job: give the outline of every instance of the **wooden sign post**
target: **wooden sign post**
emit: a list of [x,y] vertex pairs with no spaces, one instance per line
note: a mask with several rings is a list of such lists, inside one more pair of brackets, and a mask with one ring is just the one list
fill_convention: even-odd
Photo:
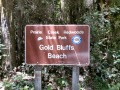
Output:
[[34,84],[34,89],[37,90],[42,90],[42,77],[41,79],[42,75],[42,66],[38,65],[35,65],[35,69],[34,73],[35,77]]
[[45,65],[73,65],[73,79],[72,77],[73,84],[73,90],[77,90],[77,85],[79,78],[79,67],[77,66],[88,66],[90,62],[89,57],[90,59],[90,30],[88,25],[26,25],[25,30],[25,60],[26,64],[35,65],[38,65],[36,66],[35,66],[35,90],[42,90],[40,89],[36,89],[42,87],[37,85],[36,84],[42,84],[40,83],[42,82],[37,80],[41,80],[41,68],[38,66]]
[[72,90],[79,90],[79,66],[73,66],[72,75]]

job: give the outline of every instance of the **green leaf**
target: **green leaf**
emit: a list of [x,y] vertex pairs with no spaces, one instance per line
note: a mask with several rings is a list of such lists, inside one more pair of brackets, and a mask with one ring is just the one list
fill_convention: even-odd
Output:
[[52,86],[47,86],[47,90],[52,90]]
[[92,15],[98,16],[99,14],[99,12],[96,12]]
[[24,88],[24,90],[28,90],[29,88],[30,87],[26,85]]
[[116,12],[115,8],[110,8],[110,10],[113,14],[114,13]]
[[120,63],[120,59],[118,59],[114,61],[114,64]]

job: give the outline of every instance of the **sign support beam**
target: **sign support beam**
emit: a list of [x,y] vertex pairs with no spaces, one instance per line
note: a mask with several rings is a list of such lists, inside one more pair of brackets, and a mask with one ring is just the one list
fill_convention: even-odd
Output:
[[41,81],[42,73],[42,66],[38,65],[35,65],[35,69],[34,74],[35,74],[34,85],[35,90],[42,90],[42,79]]
[[79,90],[79,66],[73,66],[72,75],[72,90]]

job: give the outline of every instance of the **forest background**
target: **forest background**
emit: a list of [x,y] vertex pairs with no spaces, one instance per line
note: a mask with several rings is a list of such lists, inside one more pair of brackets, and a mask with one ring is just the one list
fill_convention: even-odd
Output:
[[[25,57],[24,56],[25,51],[24,46],[24,31],[25,25],[30,24],[85,24],[90,25],[91,40],[90,45],[90,65],[87,67],[80,67],[80,77],[79,81],[80,85],[79,86],[80,90],[120,90],[120,0],[0,0],[0,14],[1,18],[0,29],[0,82],[2,82],[5,90],[34,90],[33,81],[34,77],[34,67],[31,65],[26,65],[24,62]],[[44,66],[42,69],[42,88],[45,90],[67,90],[71,90],[71,78],[72,68],[69,66]]]

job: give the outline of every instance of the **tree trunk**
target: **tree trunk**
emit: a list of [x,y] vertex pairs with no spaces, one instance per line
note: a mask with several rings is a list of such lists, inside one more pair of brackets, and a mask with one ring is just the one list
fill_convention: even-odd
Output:
[[10,70],[11,68],[11,62],[10,49],[11,44],[10,41],[10,34],[8,30],[8,26],[6,12],[4,6],[3,8],[3,4],[1,0],[0,1],[0,6],[1,20],[1,28],[2,38],[2,42],[5,46],[4,51],[3,49],[3,54],[7,55],[6,56],[4,59],[3,57],[2,64],[4,64],[3,67],[6,71],[8,67]]
[[70,0],[69,3],[69,12],[70,24],[72,24],[83,23],[77,20],[80,20],[81,16],[85,13],[84,0]]
[[4,19],[2,19],[4,17],[1,16],[1,19],[3,20],[1,20],[2,22],[0,23],[4,25],[2,27],[6,26],[7,31],[6,29],[6,31],[3,29],[6,33],[7,32],[6,36],[7,34],[8,36],[9,34],[8,39],[7,41],[4,41],[8,44],[5,46],[9,47],[9,51],[10,53],[9,54],[10,58],[8,58],[8,61],[11,63],[12,67],[15,67],[17,62],[16,61],[16,46],[15,35],[15,31],[13,27],[14,27],[13,23],[14,25],[13,20],[13,0],[7,1],[9,0],[2,0],[2,8],[7,12],[4,12],[4,15],[6,15]]

